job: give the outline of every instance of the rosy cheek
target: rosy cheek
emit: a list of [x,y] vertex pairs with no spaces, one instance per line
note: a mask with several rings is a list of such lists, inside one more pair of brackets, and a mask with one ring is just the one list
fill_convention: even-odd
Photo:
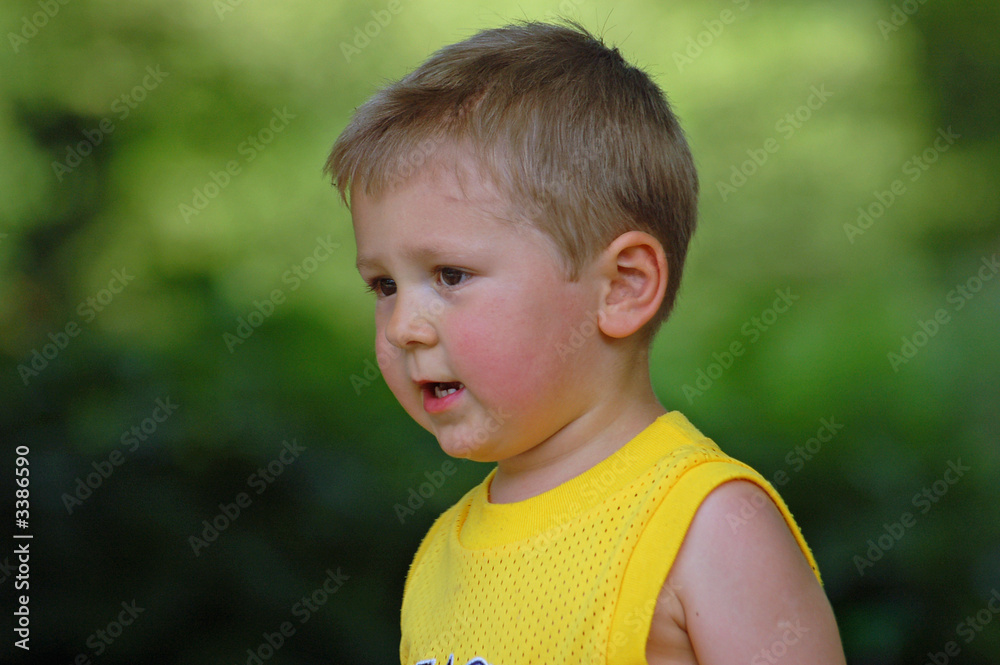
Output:
[[552,378],[551,369],[541,365],[537,347],[538,341],[530,338],[531,327],[524,321],[516,320],[483,314],[469,316],[449,327],[451,339],[449,355],[454,369],[459,377],[470,383],[473,391],[486,407],[499,406],[515,412],[525,410],[538,403],[538,394],[545,394],[540,389],[545,381]]

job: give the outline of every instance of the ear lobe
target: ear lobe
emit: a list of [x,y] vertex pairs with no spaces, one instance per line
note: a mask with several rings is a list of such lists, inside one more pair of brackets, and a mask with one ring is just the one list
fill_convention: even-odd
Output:
[[662,244],[647,232],[629,231],[616,238],[601,255],[601,270],[606,282],[601,304],[600,330],[611,338],[625,338],[637,332],[657,314],[665,296],[668,274],[666,259]]

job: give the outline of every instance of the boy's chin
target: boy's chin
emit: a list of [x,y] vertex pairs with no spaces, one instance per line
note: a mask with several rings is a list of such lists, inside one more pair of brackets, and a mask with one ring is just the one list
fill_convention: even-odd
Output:
[[509,424],[509,418],[502,409],[497,409],[495,414],[491,409],[482,421],[465,416],[452,419],[430,419],[426,413],[411,414],[420,425],[435,437],[442,451],[451,457],[479,462],[495,462],[504,457],[504,451],[510,444],[504,426]]
[[466,442],[452,442],[445,438],[438,437],[438,441],[439,445],[444,452],[451,457],[459,459],[467,459],[472,461],[483,462],[491,461],[480,448],[479,444],[470,444]]
[[479,462],[493,462],[497,461],[494,442],[489,440],[481,442],[473,441],[442,433],[432,432],[434,433],[443,452],[451,457]]

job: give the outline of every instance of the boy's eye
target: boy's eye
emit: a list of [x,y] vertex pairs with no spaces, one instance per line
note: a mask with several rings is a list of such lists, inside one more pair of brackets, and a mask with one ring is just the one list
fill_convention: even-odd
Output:
[[374,293],[380,297],[392,296],[396,291],[396,285],[393,279],[386,278],[375,278],[368,282],[367,290]]
[[447,286],[456,286],[461,283],[468,274],[464,271],[460,269],[448,267],[442,267],[439,271],[441,282]]

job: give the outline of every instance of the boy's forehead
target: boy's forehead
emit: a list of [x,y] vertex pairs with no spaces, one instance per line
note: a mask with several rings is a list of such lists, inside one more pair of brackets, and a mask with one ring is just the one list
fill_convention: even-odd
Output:
[[[472,159],[464,155],[451,157],[442,155],[409,175],[406,179],[392,179],[383,189],[369,192],[362,183],[352,184],[350,197],[352,222],[357,233],[359,226],[375,215],[391,211],[408,216],[416,211],[431,212],[442,211],[445,206],[453,212],[460,211],[466,219],[511,223],[527,221],[524,216],[516,214],[510,199]],[[434,216],[443,223],[449,218],[443,214]]]
[[395,194],[431,193],[450,203],[477,203],[481,205],[492,204],[507,199],[489,174],[490,170],[466,150],[455,147],[445,147],[427,157],[419,167],[399,168],[368,183],[351,183],[351,202],[359,198],[370,203]]
[[[378,263],[379,254],[395,245],[409,259],[425,259],[441,253],[459,253],[470,250],[487,251],[500,234],[512,233],[529,238],[532,242],[545,244],[555,260],[562,260],[550,237],[531,221],[515,212],[508,201],[488,179],[477,179],[475,171],[455,170],[440,166],[421,173],[384,192],[369,194],[362,191],[352,192],[351,213],[357,248],[356,266],[361,269]],[[416,233],[405,233],[412,227]]]

